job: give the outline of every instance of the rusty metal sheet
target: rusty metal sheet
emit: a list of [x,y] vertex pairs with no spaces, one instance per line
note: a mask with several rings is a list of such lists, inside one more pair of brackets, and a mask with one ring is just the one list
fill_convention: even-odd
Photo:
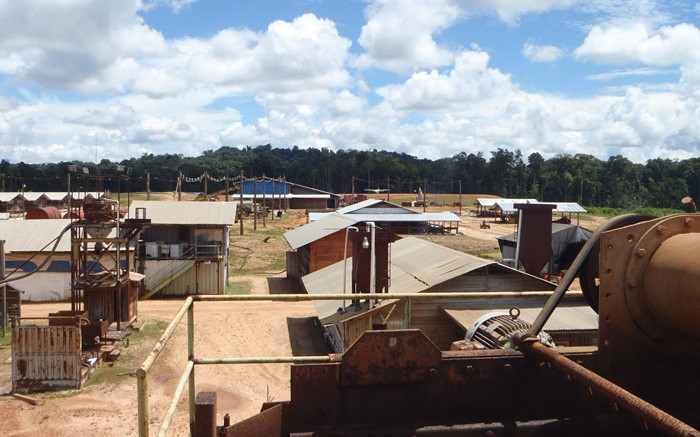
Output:
[[76,388],[80,388],[82,379],[81,344],[81,332],[79,326],[51,326],[21,325],[13,327],[12,340],[13,391],[24,392]]
[[220,430],[219,437],[269,437],[289,435],[289,431],[284,428],[283,424],[287,404],[283,403],[273,406],[254,416]]
[[435,379],[441,365],[441,352],[421,331],[413,330],[379,331],[366,331],[343,355],[341,372],[343,385],[390,384],[423,382]]

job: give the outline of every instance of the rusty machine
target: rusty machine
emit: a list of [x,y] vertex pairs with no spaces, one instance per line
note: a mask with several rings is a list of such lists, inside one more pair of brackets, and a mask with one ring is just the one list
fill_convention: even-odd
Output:
[[[123,166],[118,166],[116,174],[91,174],[86,167],[80,173],[75,166],[69,166],[69,207],[66,216],[70,218],[70,223],[55,240],[55,247],[62,236],[70,230],[71,246],[70,260],[71,270],[71,308],[37,318],[13,318],[13,391],[40,391],[79,388],[102,358],[113,360],[119,355],[119,343],[128,342],[128,327],[137,317],[138,290],[134,284],[142,278],[135,276],[130,267],[133,262],[132,249],[141,230],[151,222],[144,218],[123,218],[121,206],[127,207],[129,199],[129,173]],[[47,255],[47,263],[53,251]]]
[[[533,324],[515,322],[516,310],[502,320],[485,317],[475,328],[489,345],[473,350],[440,351],[418,330],[368,331],[349,348],[326,363],[296,364],[291,367],[291,401],[265,403],[260,414],[233,425],[226,423],[215,432],[220,436],[291,435],[398,436],[427,435],[483,436],[550,435],[655,435],[698,436],[700,416],[700,215],[681,214],[660,218],[632,215],[618,217],[601,226],[585,246]],[[599,346],[559,347],[543,340],[542,328],[578,273],[588,303],[599,313]],[[195,420],[197,435],[211,435],[198,416]]]
[[125,166],[117,166],[117,172],[110,174],[70,173],[70,183],[73,188],[73,202],[70,206],[71,228],[71,312],[86,312],[89,320],[100,320],[103,327],[115,323],[118,331],[123,323],[133,322],[137,316],[138,289],[136,285],[142,278],[131,269],[129,264],[134,262],[133,255],[136,240],[141,230],[150,225],[150,220],[141,217],[125,218],[122,207],[127,211],[130,200],[130,176]]

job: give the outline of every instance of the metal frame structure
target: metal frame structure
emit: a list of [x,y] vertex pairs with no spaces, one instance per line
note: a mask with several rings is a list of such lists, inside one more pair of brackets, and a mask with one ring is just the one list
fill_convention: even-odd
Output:
[[[69,173],[69,190],[72,198],[82,198],[81,202],[69,205],[69,216],[72,220],[71,227],[71,312],[88,311],[90,319],[100,319],[117,323],[117,329],[121,331],[121,323],[135,320],[137,313],[138,291],[132,287],[129,264],[131,257],[130,243],[151,220],[143,218],[122,220],[121,213],[122,197],[126,196],[126,206],[130,201],[130,176],[123,172],[112,174],[93,174],[86,171],[82,173]],[[84,194],[88,192],[100,192],[105,194],[102,198],[90,200]],[[103,260],[108,261],[108,270],[95,269]],[[116,199],[106,198],[109,189],[116,194]],[[71,186],[78,187],[76,191],[71,191]]]
[[[349,296],[342,294],[333,294],[317,296],[298,294],[281,294],[277,295],[197,295],[187,297],[179,310],[136,372],[138,405],[138,423],[139,437],[150,437],[150,427],[149,390],[148,377],[151,369],[182,320],[187,316],[188,354],[188,362],[180,378],[171,403],[163,418],[157,434],[160,437],[166,436],[169,428],[186,388],[188,392],[190,425],[194,427],[196,393],[195,378],[196,365],[264,364],[269,363],[283,364],[328,363],[332,360],[329,355],[319,356],[238,357],[214,358],[196,357],[194,347],[194,301],[240,302],[262,301],[285,302],[293,302],[323,300],[340,300]],[[551,292],[469,292],[465,293],[429,293],[423,294],[391,293],[389,299],[406,299],[409,309],[413,300],[420,299],[447,299],[462,298],[466,300],[488,297],[505,298],[551,295]],[[367,293],[352,294],[353,299],[376,299],[378,295]]]

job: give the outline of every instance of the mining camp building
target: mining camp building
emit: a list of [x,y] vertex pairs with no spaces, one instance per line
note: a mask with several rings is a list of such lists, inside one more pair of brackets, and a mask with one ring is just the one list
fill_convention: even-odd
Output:
[[134,201],[130,207],[129,214],[131,218],[146,218],[151,220],[151,226],[142,232],[142,239],[139,243],[138,258],[138,271],[146,276],[142,296],[184,296],[194,294],[223,294],[228,283],[230,246],[229,233],[230,227],[234,224],[236,215],[236,202],[154,201]]

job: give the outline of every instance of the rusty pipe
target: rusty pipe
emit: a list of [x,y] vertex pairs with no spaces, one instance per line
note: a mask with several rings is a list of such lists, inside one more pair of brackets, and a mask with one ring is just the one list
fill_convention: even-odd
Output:
[[528,351],[539,358],[549,362],[553,367],[574,379],[578,380],[618,406],[627,410],[644,421],[650,426],[669,436],[687,437],[692,436],[700,437],[700,432],[686,423],[640,398],[630,392],[584,367],[537,341],[521,340],[521,344]]

